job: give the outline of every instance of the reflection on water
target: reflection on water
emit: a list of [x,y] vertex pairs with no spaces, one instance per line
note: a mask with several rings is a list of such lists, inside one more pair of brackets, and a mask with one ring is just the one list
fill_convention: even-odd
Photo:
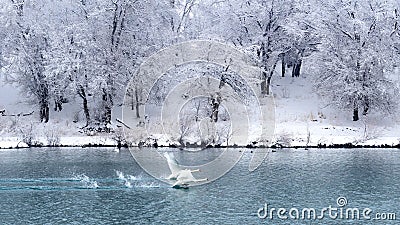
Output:
[[[86,224],[135,223],[175,224],[179,223],[212,224],[253,224],[257,223],[276,224],[398,224],[398,221],[363,221],[335,220],[301,220],[259,219],[256,211],[267,203],[271,208],[311,207],[319,209],[330,206],[336,206],[336,198],[343,196],[348,200],[347,207],[369,208],[376,212],[392,212],[400,216],[399,204],[400,200],[400,151],[396,149],[367,150],[363,149],[280,150],[269,154],[265,162],[255,172],[249,172],[248,167],[252,153],[246,152],[243,158],[229,173],[212,183],[183,190],[172,189],[166,184],[146,174],[134,161],[128,150],[121,150],[118,154],[111,149],[79,148],[46,148],[34,149],[0,151],[0,214],[1,222],[7,224],[82,223]],[[214,159],[221,150],[216,149],[202,154],[198,158],[192,157],[193,153],[176,152],[177,159],[188,164],[196,164],[196,160],[205,161]]]

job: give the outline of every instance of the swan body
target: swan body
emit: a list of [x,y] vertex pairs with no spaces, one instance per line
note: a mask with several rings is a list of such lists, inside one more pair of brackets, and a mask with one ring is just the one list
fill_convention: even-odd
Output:
[[169,168],[171,172],[171,173],[167,178],[167,179],[172,180],[176,180],[178,176],[181,169],[177,162],[175,162],[177,161],[173,158],[174,157],[166,152],[164,154],[165,158],[166,157]]
[[165,158],[166,157],[169,168],[171,172],[171,173],[167,178],[167,179],[172,180],[176,180],[172,187],[175,188],[182,188],[187,189],[191,183],[207,181],[208,180],[207,178],[201,179],[197,179],[193,176],[192,172],[200,172],[199,168],[195,170],[185,169],[181,168],[174,158],[172,157],[174,156],[167,153],[164,153]]
[[209,180],[207,178],[201,179],[196,179],[192,174],[192,172],[196,172],[200,170],[195,170],[183,169],[179,174],[176,180],[177,180],[173,185],[174,188],[179,188],[183,187],[183,188],[187,187],[192,183],[197,182],[201,182]]

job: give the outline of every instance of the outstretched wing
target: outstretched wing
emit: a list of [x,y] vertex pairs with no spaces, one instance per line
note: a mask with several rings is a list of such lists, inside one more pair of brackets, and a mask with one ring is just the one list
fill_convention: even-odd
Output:
[[180,167],[174,157],[172,153],[165,152],[164,155],[166,157],[169,168],[171,172],[171,175],[175,176],[175,179],[176,177],[182,169]]
[[197,179],[193,176],[192,171],[193,170],[185,169],[183,171],[182,169],[176,178],[177,181],[174,183],[172,187],[175,188],[185,188],[185,189],[189,188],[190,185],[195,182],[201,182],[209,180],[207,178],[201,179]]
[[182,181],[184,183],[195,182],[196,180],[192,174],[192,173],[189,169],[185,169],[185,170],[180,171],[179,176],[178,174],[177,180]]

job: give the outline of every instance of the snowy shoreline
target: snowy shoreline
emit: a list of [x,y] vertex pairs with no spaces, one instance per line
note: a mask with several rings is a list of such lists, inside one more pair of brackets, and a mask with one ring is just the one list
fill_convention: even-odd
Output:
[[[229,142],[230,148],[252,148],[261,147],[290,148],[400,148],[400,118],[395,114],[391,115],[371,114],[367,116],[363,116],[359,122],[352,121],[349,117],[349,112],[323,106],[318,97],[313,91],[310,79],[306,77],[294,78],[283,78],[275,75],[273,84],[275,107],[275,122],[273,138],[272,142],[262,143],[253,143],[249,145],[235,143],[231,138]],[[73,111],[64,110],[60,112],[53,112],[51,120],[47,123],[32,122],[36,118],[25,119],[18,117],[1,117],[0,130],[0,149],[21,148],[29,148],[27,144],[23,142],[24,138],[30,140],[32,147],[116,147],[118,141],[125,142],[125,138],[131,139],[132,146],[153,146],[156,139],[157,147],[180,147],[176,137],[153,134],[149,136],[145,128],[138,126],[132,126],[132,134],[127,136],[122,129],[117,127],[118,123],[113,123],[112,127],[113,131],[109,133],[92,131],[87,133],[81,128],[85,126],[84,121],[76,122],[71,121],[68,117]],[[195,143],[202,140],[193,133],[184,135],[183,142]],[[114,121],[121,116],[121,109],[117,108],[114,112]],[[218,141],[222,144],[214,147],[226,148],[226,141]],[[235,112],[241,117],[246,117],[246,114]],[[189,144],[192,148],[201,147],[194,144]],[[172,121],[169,125],[171,131],[174,127]],[[255,138],[251,140],[259,140]],[[140,142],[144,139],[148,140]]]
[[[314,148],[312,149],[321,148],[319,149],[328,148],[400,148],[400,143],[398,137],[389,137],[373,139],[362,141],[353,140],[348,142],[342,137],[330,137],[330,141],[328,141],[317,143],[312,142],[307,144],[307,143],[301,140],[293,140],[287,143],[282,143],[276,142],[268,146],[257,143],[246,145],[219,145],[213,146],[209,145],[208,147],[219,148],[269,148],[273,149],[282,148],[291,148],[295,149],[300,148]],[[88,147],[117,147],[117,142],[110,137],[100,136],[89,136],[87,137],[61,137],[59,144],[53,145],[45,144],[45,138],[38,138],[38,141],[30,146],[17,137],[0,137],[0,149],[15,149],[35,147],[79,147],[83,148]],[[129,147],[151,147],[164,148],[162,147],[182,148],[182,146],[173,143],[163,142],[157,142],[153,143],[133,144]],[[186,148],[195,148],[202,147],[193,144]]]

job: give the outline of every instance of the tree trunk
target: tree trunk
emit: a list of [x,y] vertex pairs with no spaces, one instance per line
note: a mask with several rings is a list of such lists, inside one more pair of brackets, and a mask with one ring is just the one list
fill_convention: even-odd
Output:
[[58,95],[55,97],[54,104],[55,102],[55,106],[54,110],[57,111],[62,111],[63,108],[62,105],[65,101],[64,97],[62,96]]
[[131,97],[131,109],[132,111],[135,110],[135,103],[136,105],[135,101],[135,97],[133,94],[128,97]]
[[261,94],[264,95],[269,95],[270,93],[270,89],[271,77],[264,77],[266,78],[262,77],[264,78],[261,83]]
[[199,116],[200,108],[201,104],[199,100],[196,105],[196,109],[195,120],[197,123],[199,120]]
[[296,69],[296,64],[293,64],[292,67],[292,77],[295,77],[295,69],[296,71],[295,67]]
[[91,121],[90,114],[88,106],[88,102],[86,97],[84,98],[83,99],[83,107],[86,120],[86,124],[87,126],[89,125]]
[[369,103],[368,98],[366,98],[364,99],[364,103],[363,114],[364,116],[367,115],[367,114],[369,110]]
[[54,110],[57,111],[62,111],[62,104],[59,100],[55,100],[55,106]]
[[105,115],[104,119],[106,120],[104,120],[105,124],[106,125],[111,123],[112,111],[111,107],[107,105],[105,107],[105,114],[103,115]]
[[270,95],[270,90],[271,78],[273,77],[269,76],[266,81],[266,94],[269,95]]
[[269,74],[268,74],[265,72],[263,72],[263,77],[262,75],[263,81],[261,84],[261,91],[262,95],[270,95],[270,86],[272,77],[277,65],[279,58],[278,57],[275,62],[271,69]]
[[48,102],[44,100],[44,101],[41,102],[40,107],[40,122],[42,122],[47,123],[49,120],[49,106]]
[[90,125],[91,120],[90,115],[90,114],[88,106],[88,102],[87,98],[86,93],[83,87],[81,86],[79,91],[78,94],[82,99],[83,101],[83,108],[86,120],[86,126]]
[[217,122],[218,120],[219,107],[222,99],[221,100],[221,96],[217,93],[214,97],[213,95],[211,101],[212,108],[211,119],[213,122]]
[[282,77],[285,77],[286,67],[285,56],[284,52],[281,57],[281,67]]
[[302,60],[299,60],[295,65],[293,68],[294,70],[294,75],[295,77],[299,77],[300,76],[300,72],[302,63]]
[[359,119],[359,117],[358,106],[354,105],[353,114],[353,121],[358,121]]
[[106,125],[110,123],[111,123],[111,118],[112,114],[111,110],[112,102],[112,98],[110,94],[108,93],[106,89],[103,89],[103,95],[102,97],[103,101],[103,105],[104,109],[102,121]]
[[262,81],[260,85],[261,89],[261,93],[262,95],[266,95],[268,90],[267,89],[267,81],[266,83],[267,77],[266,72],[263,72],[262,79]]
[[[39,85],[39,93],[38,93],[40,97],[39,96],[40,108],[40,122],[42,122],[47,123],[49,120],[49,100],[48,102],[49,96],[48,87],[46,82],[41,82]],[[41,75],[40,77],[42,79],[43,79]]]
[[106,132],[109,132],[108,125],[111,124],[112,110],[113,104],[113,100],[114,86],[112,78],[110,74],[107,77],[107,86],[102,89],[103,93],[102,98],[102,106],[104,111],[102,116],[101,121],[102,122],[104,123]]
[[140,105],[139,100],[139,94],[137,89],[135,89],[135,93],[136,105],[136,118],[140,118],[140,114],[139,109]]

